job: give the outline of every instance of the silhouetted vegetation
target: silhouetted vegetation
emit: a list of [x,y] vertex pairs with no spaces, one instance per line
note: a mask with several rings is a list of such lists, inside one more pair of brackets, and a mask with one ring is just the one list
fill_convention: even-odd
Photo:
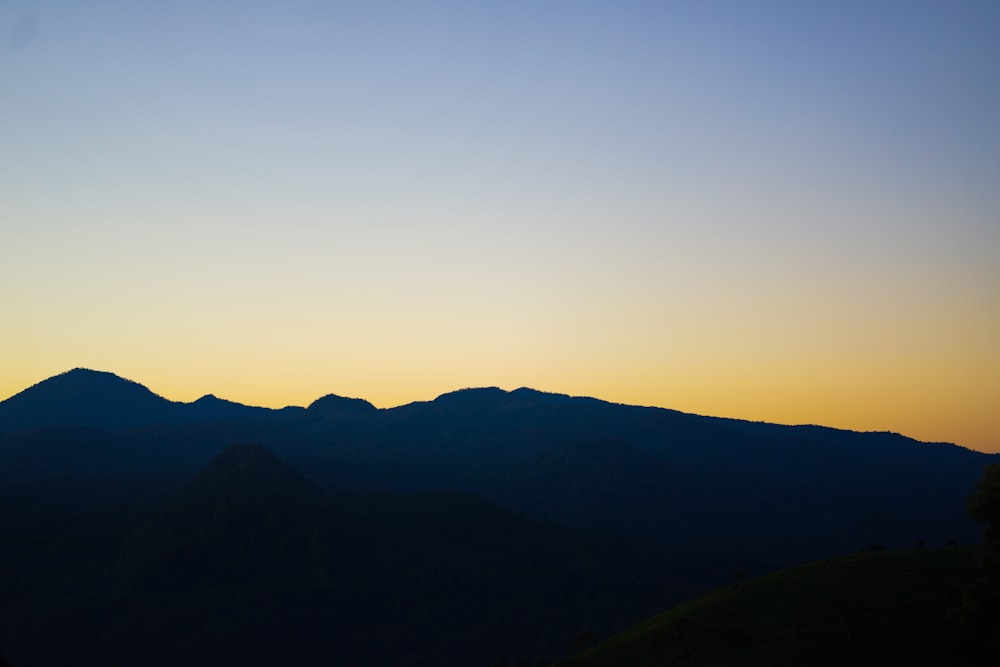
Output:
[[970,497],[968,504],[968,513],[975,519],[985,524],[982,536],[984,575],[1000,577],[1000,464],[992,464],[986,468],[983,477],[980,481],[977,489]]
[[970,516],[984,523],[979,576],[965,589],[962,604],[949,614],[947,628],[951,633],[951,642],[956,655],[971,658],[987,652],[987,645],[1000,635],[1000,464],[993,464],[986,468],[975,492],[971,494],[967,506]]

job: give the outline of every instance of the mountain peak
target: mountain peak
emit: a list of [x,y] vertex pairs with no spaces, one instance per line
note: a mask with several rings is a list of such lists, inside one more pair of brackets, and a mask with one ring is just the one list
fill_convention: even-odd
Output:
[[29,431],[52,427],[79,426],[109,431],[125,430],[144,427],[244,419],[268,415],[275,412],[267,408],[252,407],[207,394],[192,403],[175,402],[158,395],[142,385],[109,372],[77,368],[44,380],[0,403],[0,432]]
[[290,557],[300,556],[301,552],[288,549],[287,544],[301,545],[303,532],[322,499],[321,488],[282,462],[268,449],[256,444],[233,444],[217,455],[202,472],[167,503],[153,520],[138,565],[140,571],[182,587],[194,580],[217,582],[224,580],[246,582],[248,578],[262,576],[261,566],[272,568],[272,573],[288,570]]
[[251,471],[256,474],[262,471],[274,471],[282,468],[283,464],[270,450],[259,444],[251,444],[233,443],[212,459],[202,474],[214,475],[223,474],[230,474],[235,471]]
[[320,415],[324,417],[355,417],[371,415],[376,413],[378,409],[365,399],[344,397],[333,394],[328,394],[317,399],[307,407],[307,411],[311,414]]
[[437,403],[479,403],[502,398],[508,396],[510,393],[496,386],[485,387],[465,388],[441,394],[432,402]]
[[139,383],[122,377],[112,372],[95,370],[82,367],[78,367],[39,382],[34,387],[45,385],[57,385],[82,384],[112,386],[129,387],[149,392],[147,388]]
[[205,500],[228,503],[235,497],[244,495],[266,505],[278,498],[300,498],[311,495],[316,491],[316,486],[298,472],[281,461],[269,449],[257,444],[231,444],[217,455],[189,486],[189,495]]
[[42,381],[0,403],[0,431],[27,430],[51,426],[84,426],[96,428],[128,428],[163,419],[173,404],[142,385],[109,372],[80,368],[76,368]]

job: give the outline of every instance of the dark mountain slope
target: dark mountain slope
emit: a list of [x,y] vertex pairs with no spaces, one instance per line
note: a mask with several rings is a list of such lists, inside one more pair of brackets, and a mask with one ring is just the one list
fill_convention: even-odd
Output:
[[543,448],[535,455],[517,463],[504,473],[497,475],[496,486],[489,495],[510,506],[550,521],[578,524],[582,519],[589,530],[634,534],[676,534],[690,527],[676,511],[662,511],[666,508],[678,508],[687,504],[691,493],[688,482],[680,471],[666,461],[623,441],[596,441],[566,442]]
[[0,588],[10,592],[0,600],[0,645],[18,667],[51,664],[212,664],[489,665],[502,658],[557,658],[584,629],[604,636],[671,602],[685,598],[711,577],[679,562],[671,551],[646,543],[600,538],[532,521],[482,499],[454,494],[404,495],[331,492],[306,479],[258,446],[234,446],[219,454],[200,475],[164,502],[100,508],[91,514],[55,514],[29,525],[13,522],[0,526],[6,549],[0,556]]
[[334,394],[329,394],[314,401],[307,409],[310,417],[318,417],[331,420],[342,419],[361,419],[375,415],[378,410],[370,403],[362,399],[342,397]]
[[110,373],[78,368],[45,380],[0,403],[0,433],[66,426],[77,426],[108,430],[119,430],[167,424],[173,425],[228,420],[268,415],[276,411],[242,405],[207,395],[190,404],[173,402],[155,394],[142,385]]
[[791,427],[706,417],[525,390],[482,389],[454,392],[429,403],[418,403],[382,412],[379,418],[331,443],[327,455],[364,463],[371,484],[404,485],[398,474],[433,480],[439,487],[482,494],[531,514],[581,527],[657,539],[697,552],[742,552],[751,561],[769,562],[772,568],[881,543],[905,548],[919,539],[940,545],[953,536],[966,543],[977,538],[978,530],[961,510],[965,496],[992,457],[953,446],[919,442],[893,434],[851,432],[813,426]]
[[321,488],[278,460],[270,451],[258,445],[232,445],[212,460],[196,479],[184,488],[145,526],[131,566],[141,572],[144,580],[156,580],[156,586],[193,587],[272,576],[299,568],[307,554],[309,526],[318,520],[316,515],[322,492]]
[[0,432],[7,431],[37,429],[52,426],[83,426],[101,429],[128,428],[153,423],[167,423],[173,413],[174,404],[153,393],[144,386],[109,373],[78,368],[43,381],[0,403]]

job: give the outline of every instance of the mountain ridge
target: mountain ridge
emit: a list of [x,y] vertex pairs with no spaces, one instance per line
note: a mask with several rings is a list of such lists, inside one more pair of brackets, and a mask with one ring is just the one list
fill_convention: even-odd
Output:
[[[60,400],[46,403],[46,383],[0,404],[0,483],[77,474],[193,474],[233,442],[257,442],[319,482],[347,489],[409,493],[442,492],[475,494],[533,517],[586,530],[682,545],[687,552],[732,553],[752,571],[848,552],[879,542],[900,549],[922,539],[931,544],[974,541],[979,532],[960,508],[987,464],[999,458],[945,443],[923,443],[898,434],[857,432],[816,426],[790,426],[695,415],[662,408],[633,406],[526,389],[464,389],[427,401],[379,410],[366,401],[328,394],[306,408],[258,409],[207,397],[192,404],[173,404],[135,383],[97,372],[77,371],[68,378],[109,383],[128,399],[121,406],[110,399],[96,402],[102,413],[81,425],[54,425],[12,433],[2,426],[31,416],[41,424],[58,422],[70,394],[55,392]],[[130,409],[128,400],[142,407],[153,404],[158,410]]]
[[[390,408],[378,408],[365,399],[329,393],[322,395],[307,405],[272,408],[245,404],[208,393],[191,402],[174,401],[157,394],[142,383],[109,372],[78,367],[42,380],[0,402],[0,434],[21,430],[35,430],[56,426],[78,426],[114,430],[164,425],[180,425],[215,420],[305,412],[355,416],[403,410],[418,406],[432,405],[465,408],[490,405],[489,399],[524,405],[543,403],[565,403],[572,402],[656,411],[708,420],[758,426],[898,437],[908,442],[949,446],[970,451],[977,451],[956,443],[922,441],[894,431],[861,431],[818,424],[788,424],[691,413],[661,406],[639,405],[609,401],[595,397],[544,391],[524,386],[509,391],[495,386],[467,387],[445,392],[430,400],[414,401]],[[70,399],[92,406],[95,396],[102,393],[105,402],[127,396],[133,401],[146,401],[146,409],[122,416],[122,406],[117,404],[114,417],[105,414],[85,416],[81,407],[72,407]]]
[[[790,426],[695,415],[662,408],[634,406],[527,389],[471,388],[385,410],[364,401],[328,394],[304,408],[256,409],[207,395],[190,404],[176,404],[113,374],[79,370],[46,381],[0,404],[0,423],[41,424],[40,428],[0,433],[0,498],[8,498],[7,521],[16,528],[30,525],[30,508],[58,508],[74,516],[80,507],[141,507],[156,489],[178,491],[174,503],[145,522],[146,537],[125,561],[138,581],[156,582],[164,603],[198,568],[201,583],[210,586],[263,571],[279,574],[295,553],[305,556],[302,570],[328,582],[340,576],[328,566],[342,556],[365,570],[399,546],[413,557],[415,582],[436,580],[444,555],[458,567],[468,555],[506,569],[512,560],[534,557],[516,549],[499,558],[490,542],[509,528],[508,514],[543,524],[621,544],[642,544],[667,555],[673,569],[719,583],[739,572],[751,575],[860,550],[969,544],[979,539],[980,527],[963,512],[966,500],[987,464],[1000,458],[947,444],[924,443],[893,433],[862,433],[817,426]],[[114,540],[92,542],[104,552],[128,537],[125,522],[95,526]],[[550,568],[587,552],[562,546]],[[396,567],[369,573],[379,581],[400,581]],[[353,548],[370,539],[372,557],[355,558]],[[414,598],[415,604],[441,598],[433,586]],[[433,534],[439,536],[436,558],[423,547]],[[87,425],[51,425],[73,417]],[[210,567],[201,554],[222,555]],[[449,579],[448,587],[465,591],[462,581]],[[588,600],[586,588],[565,593]],[[459,579],[479,577],[483,570],[469,570]],[[542,599],[521,601],[525,608],[538,607]],[[308,549],[324,543],[322,558]],[[245,560],[243,545],[259,556]],[[437,531],[441,521],[459,530]],[[27,560],[9,563],[12,574]],[[45,593],[31,598],[44,607]]]
[[245,405],[207,394],[189,403],[168,400],[140,383],[109,372],[78,367],[43,380],[0,402],[0,432],[36,430],[49,427],[75,426],[114,430],[181,424],[276,414],[282,410]]

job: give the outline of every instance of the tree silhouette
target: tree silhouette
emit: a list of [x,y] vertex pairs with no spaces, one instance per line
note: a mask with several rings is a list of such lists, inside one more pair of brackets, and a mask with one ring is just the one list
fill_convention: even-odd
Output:
[[967,507],[969,515],[973,518],[986,524],[982,538],[984,574],[997,578],[1000,574],[1000,464],[992,464],[986,468],[983,476],[975,492],[970,496]]
[[976,647],[993,637],[1000,635],[1000,464],[992,464],[985,469],[984,474],[976,490],[969,498],[967,509],[970,516],[985,523],[982,544],[982,575],[966,588],[962,606],[956,610],[959,636],[966,644]]

